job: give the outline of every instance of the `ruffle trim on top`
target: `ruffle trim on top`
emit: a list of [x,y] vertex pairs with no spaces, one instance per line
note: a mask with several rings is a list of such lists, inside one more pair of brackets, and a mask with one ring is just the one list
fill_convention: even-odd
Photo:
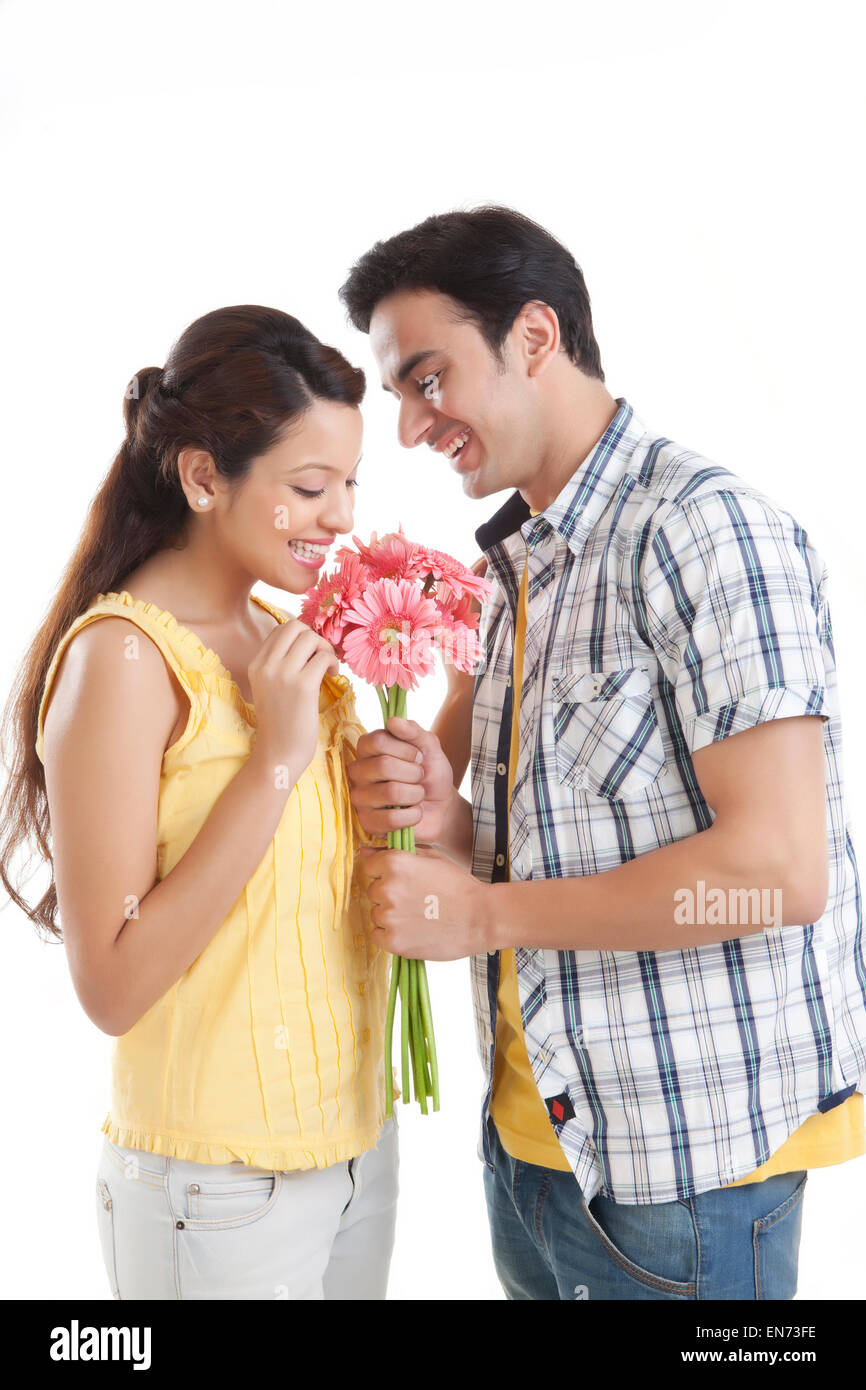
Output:
[[[94,601],[94,605],[106,600],[114,601],[141,613],[171,636],[173,644],[188,653],[191,660],[191,669],[207,674],[220,695],[235,702],[252,728],[257,726],[257,718],[254,706],[246,701],[231,673],[214,650],[206,646],[194,632],[178,622],[170,612],[153,603],[132,597],[128,590],[101,592]],[[327,690],[327,695],[320,699],[320,713],[341,720],[354,717],[354,693],[349,678],[339,674],[335,676],[325,675],[323,682],[323,694]],[[287,615],[256,594],[250,594],[251,598],[283,624],[289,619]]]
[[214,671],[222,677],[232,680],[231,674],[221,661],[216,652],[209,648],[190,630],[177,622],[171,613],[148,601],[133,598],[128,590],[102,592],[95,601],[110,600],[118,601],[126,607],[132,608],[144,614],[153,622],[172,634],[174,640],[188,650],[195,662],[195,668],[206,671]]
[[239,1159],[248,1166],[282,1170],[302,1170],[327,1167],[349,1159],[376,1147],[385,1118],[384,1109],[378,1115],[375,1129],[345,1135],[337,1141],[309,1146],[300,1144],[268,1145],[193,1139],[118,1126],[107,1116],[100,1131],[112,1142],[120,1146],[201,1163],[224,1164]]

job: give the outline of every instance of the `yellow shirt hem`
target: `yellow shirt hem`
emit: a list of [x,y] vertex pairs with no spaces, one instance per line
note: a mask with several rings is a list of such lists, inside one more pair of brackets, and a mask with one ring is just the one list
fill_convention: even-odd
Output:
[[260,1141],[222,1140],[155,1132],[120,1126],[107,1117],[100,1130],[110,1141],[120,1146],[206,1164],[225,1164],[237,1159],[249,1166],[285,1171],[328,1167],[376,1147],[385,1118],[384,1108],[375,1127],[348,1133],[342,1132],[338,1140],[315,1142],[262,1145]]

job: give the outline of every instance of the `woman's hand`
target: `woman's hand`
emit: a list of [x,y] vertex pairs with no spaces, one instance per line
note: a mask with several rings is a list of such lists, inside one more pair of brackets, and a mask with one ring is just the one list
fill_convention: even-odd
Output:
[[415,721],[390,716],[385,729],[363,734],[358,740],[355,759],[347,768],[351,800],[363,829],[369,834],[384,834],[396,828],[413,826],[416,841],[432,843],[441,837],[456,797],[451,767],[436,736],[424,730]]
[[338,673],[339,661],[332,644],[297,618],[291,618],[268,634],[256,656],[247,668],[257,717],[257,732],[253,755],[270,767],[285,767],[294,782],[310,763],[316,751],[319,731],[319,692],[325,673]]

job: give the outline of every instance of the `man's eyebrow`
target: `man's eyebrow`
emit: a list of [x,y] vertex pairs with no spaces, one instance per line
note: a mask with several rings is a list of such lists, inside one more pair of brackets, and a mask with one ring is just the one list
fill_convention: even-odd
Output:
[[[420,351],[405,359],[396,373],[396,379],[402,383],[411,371],[423,360],[441,353],[442,349],[430,349]],[[382,389],[390,394],[394,394],[390,387],[383,383]]]

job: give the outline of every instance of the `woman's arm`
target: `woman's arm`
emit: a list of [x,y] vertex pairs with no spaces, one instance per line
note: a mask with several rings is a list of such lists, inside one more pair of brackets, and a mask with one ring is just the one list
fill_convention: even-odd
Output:
[[289,770],[285,785],[275,786],[272,773],[253,753],[227,787],[182,858],[161,881],[157,881],[157,815],[162,757],[179,715],[188,711],[188,700],[153,642],[139,640],[137,661],[117,656],[128,633],[142,638],[141,629],[121,617],[109,617],[88,625],[68,644],[52,691],[44,722],[44,755],[60,920],[74,986],[86,1013],[103,1031],[116,1036],[125,1033],[181,977],[213,937],[268,849],[291,789],[303,769]]

